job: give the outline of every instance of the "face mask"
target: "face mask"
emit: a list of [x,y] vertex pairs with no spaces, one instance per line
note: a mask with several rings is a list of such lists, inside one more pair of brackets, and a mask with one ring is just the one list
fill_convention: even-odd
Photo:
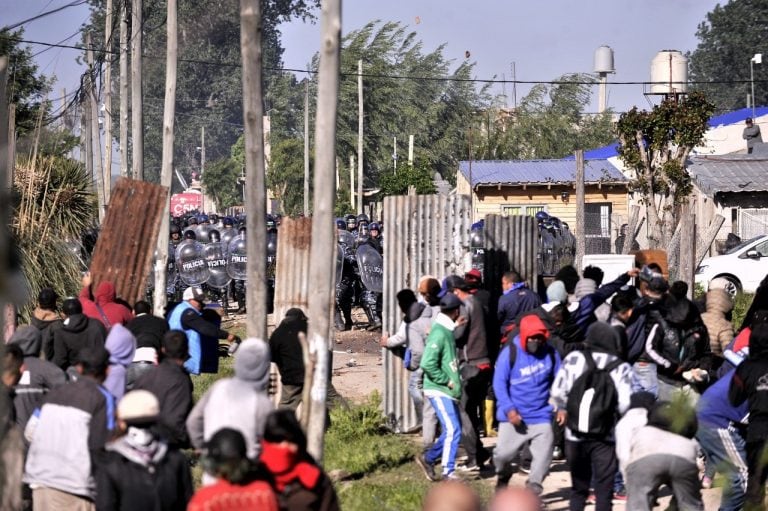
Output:
[[529,339],[526,344],[526,349],[529,353],[534,354],[538,352],[541,346],[542,342],[537,340],[531,339]]

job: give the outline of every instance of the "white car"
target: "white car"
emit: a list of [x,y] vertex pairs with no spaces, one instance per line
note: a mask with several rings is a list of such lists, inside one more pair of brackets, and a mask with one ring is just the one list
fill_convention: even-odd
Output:
[[703,285],[706,290],[711,280],[717,278],[723,278],[729,281],[726,291],[734,295],[739,292],[754,293],[763,279],[768,275],[768,235],[762,235],[743,242],[727,251],[724,255],[716,256],[703,259],[700,265],[696,268],[695,282]]

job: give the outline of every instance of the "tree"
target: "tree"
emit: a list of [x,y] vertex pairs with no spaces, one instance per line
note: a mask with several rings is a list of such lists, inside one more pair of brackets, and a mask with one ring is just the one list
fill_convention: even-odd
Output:
[[280,201],[283,214],[291,216],[296,216],[303,211],[303,191],[304,175],[303,152],[303,140],[293,138],[279,141],[272,146],[271,154],[267,174],[267,183],[269,188],[274,194],[276,199]]
[[576,73],[564,75],[558,78],[555,84],[538,84],[523,98],[517,110],[511,115],[499,115],[505,112],[498,107],[487,111],[475,119],[480,128],[476,133],[473,144],[473,157],[477,159],[543,159],[560,158],[573,154],[574,150],[597,147],[607,144],[615,139],[610,111],[597,115],[583,114],[584,109],[590,104],[594,78],[588,75]]
[[674,232],[680,220],[678,206],[686,202],[692,188],[690,176],[685,167],[687,159],[693,148],[700,144],[708,127],[708,121],[715,109],[702,93],[693,93],[680,99],[668,98],[648,112],[635,108],[621,115],[617,127],[620,139],[619,156],[628,168],[636,174],[631,187],[640,193],[649,225],[649,248],[662,248],[669,247]]
[[434,172],[428,164],[422,161],[415,165],[405,165],[399,166],[395,174],[394,168],[382,174],[380,182],[382,195],[403,195],[408,193],[410,187],[413,186],[417,194],[422,195],[434,194],[436,190],[433,179]]
[[40,108],[44,109],[42,120],[46,123],[49,106],[45,99],[46,94],[50,91],[51,81],[39,73],[38,66],[34,63],[32,51],[28,46],[22,47],[19,41],[23,39],[23,28],[16,31],[0,30],[0,55],[8,55],[9,62],[7,94],[9,103],[16,105],[16,127],[18,135],[23,135],[34,130],[40,116]]
[[[717,5],[699,25],[696,33],[699,43],[696,49],[688,54],[689,60],[690,80],[695,82],[691,88],[705,93],[719,111],[724,111],[742,108],[746,105],[747,94],[751,93],[750,80],[750,60],[755,53],[760,53],[768,32],[768,3],[763,0],[733,0],[722,5]],[[768,71],[767,63],[754,66],[756,105],[768,105],[768,88],[763,81],[768,79]],[[745,83],[727,83],[732,81],[742,81]],[[718,81],[726,83],[701,83]]]

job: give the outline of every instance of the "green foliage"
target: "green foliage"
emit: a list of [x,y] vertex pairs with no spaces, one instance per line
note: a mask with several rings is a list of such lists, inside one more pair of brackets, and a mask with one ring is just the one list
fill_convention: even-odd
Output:
[[[747,94],[751,93],[750,78],[750,60],[755,53],[759,53],[768,27],[768,4],[763,0],[733,0],[716,6],[699,25],[696,33],[699,43],[696,49],[689,55],[690,80],[696,82],[692,86],[695,90],[704,91],[720,112],[745,107]],[[768,77],[767,64],[754,65],[756,105],[768,105],[768,90],[763,83]],[[726,82],[732,80],[746,83],[699,83],[713,81]]]
[[742,293],[736,294],[736,296],[732,313],[732,324],[735,328],[739,328],[742,323],[751,304],[754,298],[754,294]]
[[[268,187],[272,190],[276,199],[280,201],[283,214],[294,217],[303,211],[304,179],[303,141],[295,138],[287,138],[279,141],[272,146],[269,165],[266,178]],[[313,164],[310,160],[310,169]]]
[[23,135],[17,140],[16,149],[17,154],[24,155],[31,155],[37,142],[37,154],[40,156],[50,156],[64,158],[76,147],[80,144],[80,139],[67,130],[51,129],[47,127],[43,127],[33,132],[29,132]]
[[49,109],[49,105],[45,100],[45,96],[50,90],[51,82],[41,74],[33,59],[31,47],[22,47],[18,40],[23,39],[24,31],[20,29],[16,31],[0,30],[0,55],[7,55],[9,59],[7,93],[8,101],[16,106],[16,127],[19,135],[23,135],[34,130],[40,115],[40,108],[44,109],[44,118]]
[[375,392],[364,404],[347,407],[338,406],[331,410],[331,426],[325,436],[324,466],[326,470],[342,469],[352,475],[363,475],[397,466],[412,458],[415,452],[415,446],[406,442],[396,435],[386,432],[384,425],[385,420],[380,408],[381,397]]
[[473,137],[473,159],[542,159],[561,158],[572,154],[576,149],[602,146],[615,140],[610,110],[601,115],[587,115],[582,113],[590,102],[594,78],[586,74],[577,73],[563,75],[552,85],[541,84],[534,86],[522,100],[518,108],[512,115],[498,107],[489,109],[474,118],[474,125],[480,125]]
[[202,177],[202,183],[207,194],[214,200],[218,207],[222,210],[229,207],[242,204],[242,186],[238,181],[238,177],[241,175],[242,169],[232,158],[225,158],[214,162],[206,166],[205,172]]
[[435,188],[433,178],[433,172],[426,163],[422,162],[420,164],[414,165],[406,165],[398,167],[397,174],[393,170],[382,173],[380,181],[381,193],[384,195],[403,195],[407,193],[410,186],[414,186],[418,195],[426,195],[435,193]]
[[714,105],[701,93],[692,93],[686,97],[666,99],[649,111],[641,111],[636,107],[621,115],[617,127],[621,144],[618,149],[619,155],[627,167],[636,174],[631,186],[641,194],[649,221],[651,249],[667,246],[679,221],[677,206],[686,202],[692,188],[690,176],[685,168],[686,161],[693,148],[701,142],[708,127],[708,121],[714,111]]

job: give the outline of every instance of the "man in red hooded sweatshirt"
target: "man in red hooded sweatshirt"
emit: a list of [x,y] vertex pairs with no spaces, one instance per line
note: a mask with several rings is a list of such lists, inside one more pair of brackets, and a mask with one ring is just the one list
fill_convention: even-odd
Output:
[[108,331],[114,324],[119,324],[123,325],[130,321],[133,317],[131,310],[125,306],[115,301],[116,297],[116,292],[114,284],[109,281],[101,281],[91,297],[91,278],[89,272],[83,278],[83,287],[80,293],[79,297],[83,310],[83,314],[90,318],[100,321]]

